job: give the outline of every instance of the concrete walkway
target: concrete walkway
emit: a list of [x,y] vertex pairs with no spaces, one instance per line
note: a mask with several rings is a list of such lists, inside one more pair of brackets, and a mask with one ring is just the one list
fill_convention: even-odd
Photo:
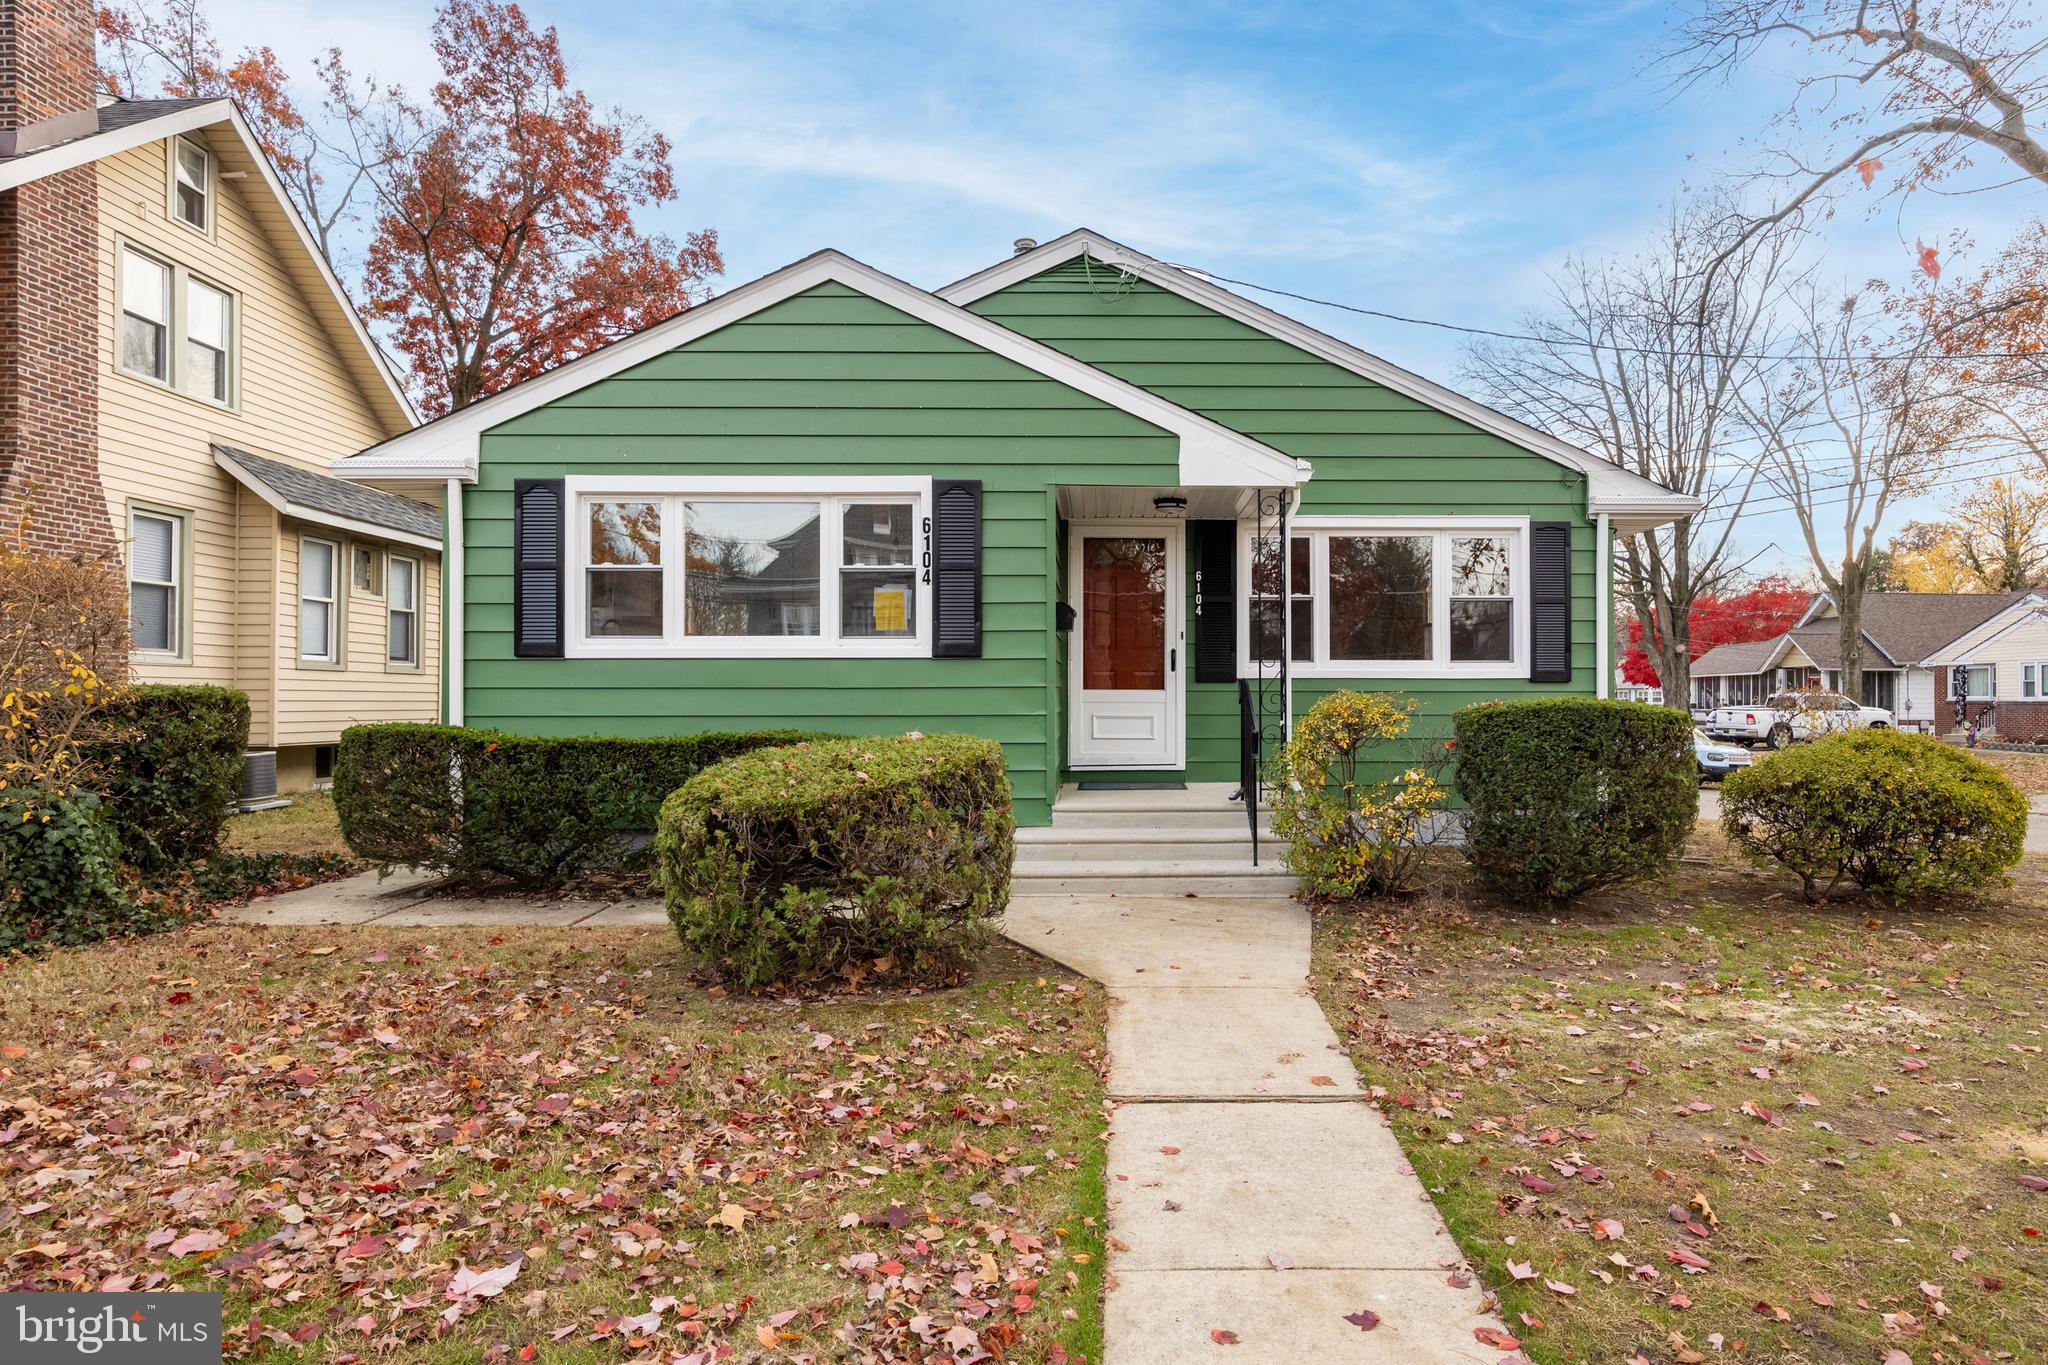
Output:
[[[1306,911],[1282,898],[1034,896],[1014,899],[1005,920],[1006,936],[1102,982],[1110,991],[1111,1094],[1117,1106],[1108,1148],[1109,1216],[1112,1241],[1105,1341],[1106,1365],[1173,1365],[1220,1355],[1212,1332],[1235,1333],[1237,1362],[1498,1362],[1504,1353],[1479,1345],[1472,1329],[1500,1323],[1482,1314],[1482,1293],[1447,1282],[1462,1258],[1380,1113],[1363,1098],[1349,1059],[1307,988],[1311,925]],[[1371,1331],[1345,1320],[1363,1309],[1379,1316]]]
[[449,897],[433,895],[437,879],[426,874],[401,871],[381,880],[370,872],[231,907],[219,916],[225,922],[284,925],[375,924],[391,927],[629,925],[668,923],[661,900],[649,898],[615,901],[505,897]]

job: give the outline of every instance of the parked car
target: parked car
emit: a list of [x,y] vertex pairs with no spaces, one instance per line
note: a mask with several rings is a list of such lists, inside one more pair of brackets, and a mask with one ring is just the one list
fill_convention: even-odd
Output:
[[1702,782],[1725,777],[1731,770],[1751,766],[1753,759],[1750,750],[1743,746],[1716,743],[1702,728],[1695,727],[1693,733],[1696,760]]
[[1894,726],[1893,712],[1882,708],[1865,706],[1839,693],[1815,690],[1777,694],[1764,704],[1719,707],[1711,713],[1703,727],[1710,739],[1748,744],[1767,742],[1774,748],[1783,749],[1793,742],[1858,728],[1884,728]]

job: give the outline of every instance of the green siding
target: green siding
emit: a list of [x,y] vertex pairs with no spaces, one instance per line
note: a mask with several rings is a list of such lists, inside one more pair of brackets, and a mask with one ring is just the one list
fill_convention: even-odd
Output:
[[[1300,509],[1306,514],[1505,514],[1573,524],[1574,676],[1570,684],[1540,685],[1512,680],[1304,680],[1294,687],[1297,713],[1338,687],[1409,692],[1423,702],[1414,733],[1427,739],[1449,735],[1449,713],[1474,700],[1595,690],[1594,528],[1587,516],[1585,476],[1146,281],[1120,282],[1114,268],[1074,260],[971,304],[981,314],[1315,465]],[[1235,780],[1237,707],[1234,684],[1188,684],[1188,780]]]
[[[1053,490],[1060,484],[1174,483],[1178,443],[1169,433],[840,285],[828,283],[494,428],[484,436],[479,482],[465,494],[465,711],[468,722],[531,733],[658,734],[789,725],[854,733],[887,733],[916,728],[968,731],[1000,740],[1007,749],[1021,822],[1044,823],[1064,752],[1062,651],[1054,636],[1058,532]],[[511,651],[511,491],[515,478],[636,474],[734,474],[752,469],[779,475],[910,474],[982,479],[984,486],[984,657],[980,659],[633,660],[515,660]]]

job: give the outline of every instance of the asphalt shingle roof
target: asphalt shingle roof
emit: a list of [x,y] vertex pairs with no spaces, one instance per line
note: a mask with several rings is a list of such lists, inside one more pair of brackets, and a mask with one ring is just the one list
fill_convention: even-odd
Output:
[[96,109],[97,126],[94,131],[32,148],[0,161],[12,160],[45,152],[55,147],[70,145],[197,106],[217,102],[219,97],[119,100]]
[[[1864,594],[1860,624],[1866,637],[1889,659],[1901,665],[1916,664],[2028,594],[2024,592],[1985,594],[1884,592]],[[1760,672],[1777,652],[1785,634],[1768,640],[1719,646],[1696,659],[1691,670],[1694,677],[1745,675]],[[1840,663],[1840,628],[1834,618],[1825,618],[1785,633],[1821,669],[1836,669]]]
[[216,444],[213,449],[292,505],[439,541],[442,533],[441,516],[437,510],[419,502],[230,447]]

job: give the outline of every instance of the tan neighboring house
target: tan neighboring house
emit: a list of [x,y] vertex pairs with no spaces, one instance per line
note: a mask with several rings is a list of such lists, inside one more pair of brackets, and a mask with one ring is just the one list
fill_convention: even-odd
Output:
[[253,712],[245,804],[316,785],[327,776],[341,729],[358,721],[435,720],[440,714],[441,515],[437,503],[368,489],[327,475],[330,461],[411,428],[417,418],[233,105],[225,100],[100,101],[94,93],[91,5],[18,0],[0,11],[0,504],[11,525],[27,504],[30,542],[42,549],[119,556],[126,564],[133,629],[132,678],[144,682],[227,684],[248,693]]

